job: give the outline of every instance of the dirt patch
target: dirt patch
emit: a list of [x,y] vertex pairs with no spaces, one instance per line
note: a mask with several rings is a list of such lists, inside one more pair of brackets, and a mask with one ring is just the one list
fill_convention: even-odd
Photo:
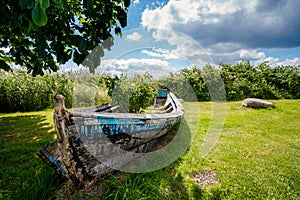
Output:
[[201,188],[206,187],[217,184],[218,182],[216,172],[213,170],[208,170],[210,171],[198,172],[200,171],[195,172],[192,178]]

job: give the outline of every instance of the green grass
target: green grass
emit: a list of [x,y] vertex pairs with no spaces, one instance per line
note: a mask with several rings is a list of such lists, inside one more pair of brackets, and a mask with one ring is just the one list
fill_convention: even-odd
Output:
[[[52,111],[30,113],[0,114],[0,177],[0,198],[7,199],[44,199],[55,197],[62,199],[97,199],[100,195],[102,199],[281,199],[300,199],[300,100],[275,100],[276,108],[259,110],[241,108],[241,102],[226,102],[226,111],[225,122],[221,134],[217,143],[209,154],[203,158],[199,153],[211,121],[211,103],[207,102],[195,103],[184,103],[186,110],[185,119],[190,128],[192,142],[188,151],[177,160],[169,166],[157,171],[140,174],[132,174],[121,172],[108,174],[100,180],[95,189],[99,195],[95,197],[88,196],[82,192],[78,191],[68,183],[62,184],[59,178],[55,175],[53,170],[44,164],[35,154],[40,147],[53,139],[54,133],[52,118]],[[195,172],[215,171],[217,178],[217,183],[210,186],[200,187],[193,178]],[[195,106],[200,107],[200,116],[195,114]]]
[[59,184],[58,178],[54,171],[52,170],[39,159],[35,152],[44,145],[54,139],[55,135],[52,119],[52,111],[46,111],[42,112],[23,113],[5,114],[0,114],[0,178],[0,199],[46,199],[55,188],[57,184]]

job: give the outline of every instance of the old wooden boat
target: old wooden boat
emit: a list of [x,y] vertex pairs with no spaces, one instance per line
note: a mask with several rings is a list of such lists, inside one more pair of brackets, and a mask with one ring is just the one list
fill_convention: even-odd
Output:
[[143,114],[127,113],[118,113],[116,107],[109,104],[105,104],[99,107],[73,110],[68,111],[65,107],[64,102],[64,97],[61,95],[55,95],[56,105],[54,109],[54,123],[57,136],[57,140],[40,149],[37,153],[46,163],[52,167],[62,176],[71,180],[77,186],[84,189],[88,188],[95,183],[96,178],[113,169],[118,169],[138,156],[156,149],[161,145],[164,139],[170,132],[180,121],[184,113],[184,109],[179,99],[172,93],[165,90],[159,90],[157,95],[154,100],[153,108],[150,113]]

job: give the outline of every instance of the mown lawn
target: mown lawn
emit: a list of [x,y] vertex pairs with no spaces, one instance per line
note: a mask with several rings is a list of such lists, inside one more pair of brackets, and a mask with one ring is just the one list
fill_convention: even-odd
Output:
[[[211,119],[211,102],[191,103],[183,103],[186,109],[185,120],[189,126],[191,135],[191,145],[187,152],[169,166],[157,171],[140,174],[131,174],[123,172],[108,174],[100,180],[95,189],[98,195],[94,198],[74,189],[69,183],[63,183],[49,166],[44,164],[35,154],[36,150],[55,138],[52,119],[52,110],[47,111],[30,113],[0,114],[0,199],[45,199],[49,198],[68,199],[203,199],[300,199],[300,100],[275,100],[275,109],[266,109],[258,110],[241,108],[241,102],[227,102],[225,119],[223,129],[218,141],[212,150],[206,157],[202,157],[201,150],[206,134],[210,127]],[[200,117],[195,111],[195,106],[200,108]]]
[[60,183],[58,177],[53,170],[43,163],[41,161],[35,153],[38,149],[54,139],[55,134],[52,117],[52,110],[47,111],[26,113],[0,114],[0,199],[45,199],[50,196],[52,191],[56,189],[56,186]]

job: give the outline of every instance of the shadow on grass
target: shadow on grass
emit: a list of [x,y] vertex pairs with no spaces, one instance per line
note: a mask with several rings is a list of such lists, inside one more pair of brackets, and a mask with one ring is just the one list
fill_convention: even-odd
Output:
[[[178,159],[169,166],[153,172],[135,174],[120,172],[108,174],[102,177],[96,187],[95,191],[97,191],[99,196],[88,196],[70,186],[74,193],[68,194],[68,183],[62,185],[62,181],[57,175],[54,170],[41,161],[35,153],[43,146],[47,144],[54,139],[54,133],[53,126],[47,120],[46,116],[40,115],[29,115],[25,116],[0,117],[0,173],[1,177],[0,184],[0,199],[70,199],[93,199],[97,198],[106,199],[203,199],[205,192],[196,185],[187,183],[180,171],[176,169],[182,162],[181,158]],[[189,137],[179,137],[178,142],[182,143],[183,138],[187,139],[186,144],[190,143],[190,132],[184,120],[183,127]]]
[[[161,160],[165,161],[167,156],[168,157],[175,153],[179,158],[169,165],[159,170],[145,173],[135,173],[119,172],[115,171],[102,176],[97,183],[91,192],[96,195],[91,197],[81,191],[75,190],[69,184],[65,184],[60,190],[56,192],[55,197],[58,199],[160,199],[207,199],[208,196],[214,199],[220,199],[218,194],[209,194],[197,185],[196,183],[187,181],[185,177],[179,169],[183,160],[179,156],[187,150],[191,141],[191,132],[184,118],[176,138],[172,140],[173,146],[169,148],[166,152],[162,153],[160,157],[157,156],[151,157],[145,163],[150,164],[153,162],[160,162]],[[139,167],[143,167],[143,163],[141,162],[135,162]],[[181,154],[177,154],[176,151],[181,148]],[[147,170],[147,166],[144,166]]]
[[47,122],[46,116],[38,115],[28,115],[26,116],[22,116],[4,117],[0,118],[0,173],[1,177],[0,184],[0,199],[46,199],[57,186],[59,178],[54,171],[41,161],[36,154],[36,151],[40,149],[44,145],[53,140],[54,132],[49,122]]
[[184,179],[180,173],[176,173],[171,167],[167,167],[162,170],[140,174],[135,174],[121,173],[117,175],[119,176],[108,175],[104,182],[105,188],[103,193],[101,197],[103,199],[165,199],[188,199],[189,196],[188,191],[184,183]]
[[[171,165],[160,170],[141,174],[119,173],[115,175],[111,174],[106,175],[102,180],[102,184],[97,188],[100,193],[99,198],[104,199],[155,199],[159,200],[166,199],[174,200],[183,199],[195,199],[199,200],[204,199],[211,199],[218,200],[225,196],[223,191],[218,187],[213,188],[208,190],[204,188],[199,187],[196,183],[188,181],[183,176],[176,168],[180,165],[182,159],[179,159]],[[85,196],[75,196],[77,195],[71,197],[75,199],[80,199]]]

